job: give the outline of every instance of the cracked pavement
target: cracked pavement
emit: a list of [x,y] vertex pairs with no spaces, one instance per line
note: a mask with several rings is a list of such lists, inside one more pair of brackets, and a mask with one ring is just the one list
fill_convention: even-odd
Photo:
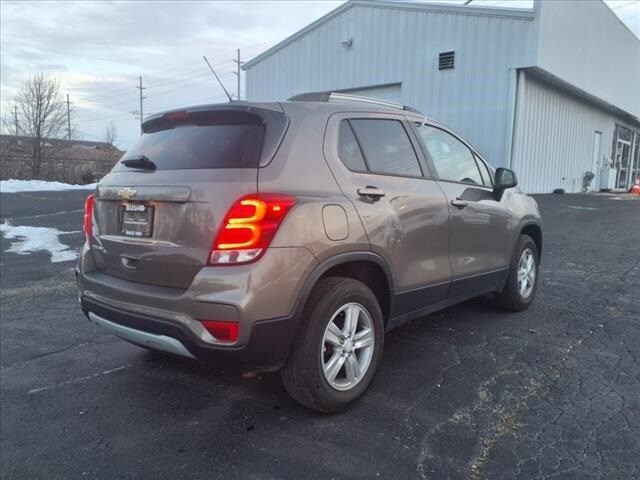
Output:
[[[78,309],[71,262],[52,264],[46,252],[23,255],[4,253],[11,243],[2,237],[0,336],[0,475],[3,479],[136,478],[414,478],[437,479],[640,479],[640,199],[613,195],[538,195],[543,215],[545,233],[539,295],[530,309],[517,315],[496,310],[488,298],[476,299],[404,325],[387,336],[381,369],[368,393],[351,411],[331,416],[316,414],[297,405],[287,396],[277,374],[261,374],[254,379],[141,350],[98,330],[84,318]],[[40,192],[28,194],[1,194],[1,216],[14,224],[79,229],[84,192]],[[64,241],[76,249],[83,243],[81,234],[66,236]]]

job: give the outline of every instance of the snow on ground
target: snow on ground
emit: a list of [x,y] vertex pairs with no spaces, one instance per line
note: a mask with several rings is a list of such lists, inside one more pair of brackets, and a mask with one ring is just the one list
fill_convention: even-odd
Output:
[[19,180],[12,179],[8,180],[0,180],[0,193],[13,193],[37,191],[52,191],[75,190],[88,190],[95,189],[96,184],[79,185],[62,183],[63,182],[35,180]]
[[20,239],[12,244],[6,251],[23,255],[38,251],[47,251],[51,253],[51,261],[56,262],[73,261],[78,257],[78,253],[70,249],[70,247],[60,242],[59,236],[68,234],[79,233],[79,231],[65,232],[53,228],[26,226],[15,226],[5,223],[0,224],[0,232],[8,239]]

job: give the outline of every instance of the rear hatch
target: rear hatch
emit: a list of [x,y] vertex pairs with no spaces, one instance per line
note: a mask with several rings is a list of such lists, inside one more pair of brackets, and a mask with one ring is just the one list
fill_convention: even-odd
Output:
[[184,289],[190,285],[195,275],[207,262],[212,243],[230,206],[241,196],[257,192],[258,169],[272,158],[286,130],[288,120],[276,104],[268,104],[265,108],[237,104],[211,107],[202,107],[155,116],[145,121],[142,136],[98,186],[94,208],[94,227],[91,245],[97,269],[109,275],[134,282]]

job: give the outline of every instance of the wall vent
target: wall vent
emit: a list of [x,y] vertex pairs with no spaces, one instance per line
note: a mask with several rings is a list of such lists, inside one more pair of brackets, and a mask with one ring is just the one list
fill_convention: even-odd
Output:
[[455,51],[450,51],[446,52],[441,52],[439,55],[439,70],[453,69],[454,67],[455,55]]

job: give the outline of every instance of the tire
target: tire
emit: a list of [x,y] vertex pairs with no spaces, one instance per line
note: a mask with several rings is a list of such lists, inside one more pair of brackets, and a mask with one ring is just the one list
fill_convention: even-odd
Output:
[[[536,293],[539,280],[539,254],[537,246],[531,237],[523,234],[519,237],[510,266],[508,276],[503,290],[496,295],[497,305],[504,309],[512,311],[522,311],[527,309],[535,298]],[[525,252],[529,252],[533,263],[532,267],[533,277],[527,275],[525,280],[529,288],[522,289],[520,284],[519,271],[523,257]]]
[[[299,333],[290,355],[281,372],[282,379],[287,392],[299,403],[311,409],[325,413],[333,413],[345,410],[363,395],[373,379],[382,355],[384,336],[384,326],[382,313],[376,297],[366,285],[354,279],[338,277],[327,277],[319,281],[312,291],[303,311]],[[344,341],[345,332],[349,329],[347,325],[347,315],[351,318],[357,317],[356,327],[350,331],[357,333],[353,341]],[[362,346],[358,347],[354,343],[359,337]],[[338,340],[342,340],[343,345],[338,344]]]

